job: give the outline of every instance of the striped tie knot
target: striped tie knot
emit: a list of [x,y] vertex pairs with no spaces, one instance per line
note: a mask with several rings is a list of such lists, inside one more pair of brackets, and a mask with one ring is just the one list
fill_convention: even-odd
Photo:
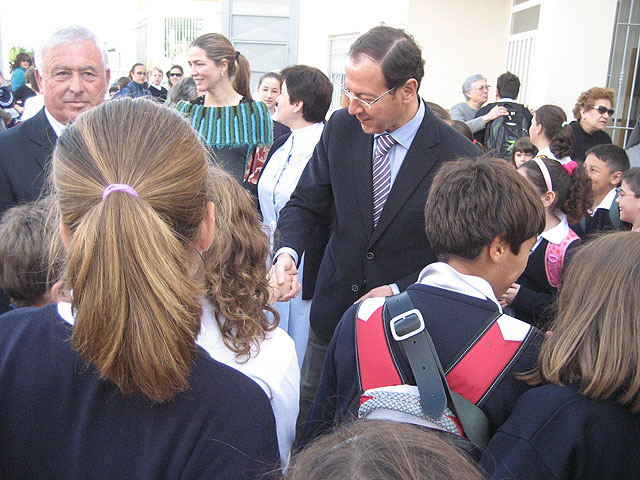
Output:
[[377,136],[377,143],[374,154],[374,157],[377,157],[386,155],[394,145],[398,143],[389,133],[385,133]]

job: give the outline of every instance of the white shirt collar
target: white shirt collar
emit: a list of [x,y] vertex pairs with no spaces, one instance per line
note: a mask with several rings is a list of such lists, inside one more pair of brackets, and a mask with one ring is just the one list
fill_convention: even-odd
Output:
[[538,239],[545,239],[549,242],[555,244],[560,244],[565,237],[569,234],[569,226],[567,218],[565,214],[559,211],[555,211],[554,214],[560,221],[560,223],[550,229],[543,232],[538,236]]
[[538,152],[537,157],[541,157],[543,156],[549,159],[553,159],[558,161],[563,165],[567,163],[571,160],[570,156],[563,157],[562,159],[557,159],[551,150],[549,146],[547,146]]
[[481,299],[488,299],[492,301],[497,305],[501,313],[502,309],[489,282],[480,277],[463,274],[459,272],[449,265],[443,262],[436,262],[425,267],[420,273],[418,279],[418,283],[432,286],[459,293]]
[[615,199],[616,193],[616,188],[612,188],[594,210],[591,216],[595,215],[596,211],[599,209],[605,209],[609,210],[612,206]]
[[49,123],[56,134],[58,138],[66,127],[66,125],[60,122],[54,118],[45,106],[45,114]]

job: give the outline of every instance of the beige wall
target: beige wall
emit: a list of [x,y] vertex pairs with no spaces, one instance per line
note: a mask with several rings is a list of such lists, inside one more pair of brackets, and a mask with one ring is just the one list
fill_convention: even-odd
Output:
[[298,49],[298,63],[311,65],[327,73],[328,69],[328,52],[329,36],[355,33],[360,34],[382,22],[393,27],[406,28],[409,12],[409,0],[373,0],[363,1],[341,0],[326,0],[322,1],[300,0],[299,38]]
[[533,72],[530,100],[532,106],[537,107],[545,103],[556,104],[565,110],[569,119],[573,119],[572,110],[579,93],[593,86],[605,86],[614,28],[616,8],[616,0],[546,0],[541,3],[540,25],[535,63],[538,68]]
[[[425,70],[425,78],[422,83],[421,94],[425,98],[447,108],[464,100],[461,88],[463,81],[472,74],[480,73],[487,77],[489,85],[495,86],[496,76],[503,72],[505,63],[511,0],[487,0],[483,1],[471,0],[411,0],[408,29],[423,48],[423,57],[426,63]],[[493,87],[489,93],[489,102],[496,96]]]

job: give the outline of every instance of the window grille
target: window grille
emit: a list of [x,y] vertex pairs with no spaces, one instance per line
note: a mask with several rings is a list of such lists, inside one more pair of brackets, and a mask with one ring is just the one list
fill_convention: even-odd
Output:
[[174,58],[186,55],[191,42],[199,36],[203,34],[203,20],[195,18],[164,18],[164,46],[165,44],[164,53],[165,57],[170,58]]

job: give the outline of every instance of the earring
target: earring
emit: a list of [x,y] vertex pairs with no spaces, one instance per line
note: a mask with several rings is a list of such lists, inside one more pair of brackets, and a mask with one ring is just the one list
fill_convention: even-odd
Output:
[[220,73],[221,78],[222,77],[224,76],[224,72],[222,70]]

